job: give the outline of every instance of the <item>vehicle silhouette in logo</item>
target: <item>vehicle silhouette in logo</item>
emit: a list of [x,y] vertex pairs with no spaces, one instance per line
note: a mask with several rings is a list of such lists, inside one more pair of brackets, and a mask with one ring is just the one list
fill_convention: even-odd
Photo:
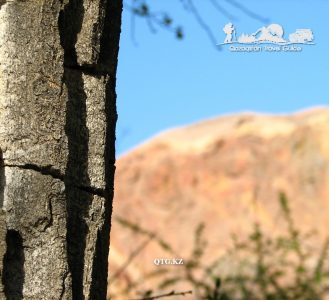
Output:
[[293,43],[310,43],[312,42],[314,38],[312,30],[308,29],[297,29],[296,32],[289,35],[289,41]]
[[289,34],[289,39],[284,39],[284,29],[281,25],[277,24],[272,24],[260,28],[255,32],[251,34],[247,34],[243,33],[238,37],[236,39],[236,29],[232,23],[229,23],[224,26],[223,30],[226,35],[224,42],[220,45],[237,43],[238,44],[276,44],[280,45],[299,44],[313,44],[314,37],[313,33],[311,29],[298,29],[293,33]]

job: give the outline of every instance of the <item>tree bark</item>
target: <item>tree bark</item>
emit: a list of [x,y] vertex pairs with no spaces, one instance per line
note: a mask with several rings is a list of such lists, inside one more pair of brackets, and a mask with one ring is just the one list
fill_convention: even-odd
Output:
[[1,277],[0,299],[106,299],[110,219],[112,206],[115,153],[116,96],[115,92],[117,60],[121,22],[122,0],[13,0],[5,2],[0,0],[0,138],[1,158],[0,181],[0,202],[2,209],[0,216],[0,259]]

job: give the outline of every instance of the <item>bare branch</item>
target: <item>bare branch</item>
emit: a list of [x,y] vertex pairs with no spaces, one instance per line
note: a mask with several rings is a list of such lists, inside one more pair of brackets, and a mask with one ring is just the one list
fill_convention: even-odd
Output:
[[131,31],[130,29],[131,33],[131,39],[134,45],[137,46],[138,44],[136,40],[135,32],[136,24],[135,20],[136,16],[134,12],[131,9]]
[[[151,11],[148,2],[145,0],[133,0],[131,5],[124,4],[124,7],[129,10],[135,15],[145,19],[150,30],[153,34],[157,32],[157,26],[161,27],[174,33],[178,39],[182,39],[184,35],[180,26],[172,26],[172,19],[168,17],[167,13],[163,12],[157,12]],[[188,12],[192,13],[200,26],[205,32],[213,45],[217,50],[221,50],[221,47],[218,47],[216,38],[213,31],[201,15],[193,0],[179,0],[183,8]],[[227,3],[236,8],[246,15],[265,24],[269,23],[269,19],[254,12],[247,7],[238,2],[238,0],[225,0]],[[227,9],[217,0],[209,0],[210,4],[221,14],[233,21],[239,19],[231,13],[229,9]],[[133,40],[135,45],[134,36],[134,27],[132,31]],[[135,26],[132,21],[132,26],[135,27]]]
[[168,293],[160,295],[145,297],[147,298],[131,299],[132,300],[152,300],[166,297],[177,296],[184,296],[190,294],[192,294],[192,291],[190,290],[188,291],[182,292],[178,292],[172,291]]
[[233,21],[238,20],[238,18],[233,15],[223,7],[219,4],[217,0],[209,0],[211,3],[220,13],[228,18]]
[[188,0],[188,2],[190,9],[192,13],[195,17],[197,21],[202,28],[206,33],[213,44],[214,45],[218,44],[217,43],[216,39],[212,31],[206,23],[202,17],[199,13],[192,0]]
[[115,219],[119,224],[131,230],[135,233],[145,235],[151,238],[151,236],[154,240],[161,248],[169,253],[173,254],[174,256],[179,257],[179,254],[174,251],[175,250],[171,248],[169,244],[159,237],[156,233],[143,228],[137,224],[129,221],[121,217],[117,216]]
[[113,284],[114,281],[119,278],[119,277],[127,268],[138,254],[140,254],[150,242],[154,237],[155,236],[149,236],[149,238],[144,241],[140,246],[133,251],[131,252],[126,261],[111,277],[110,283]]
[[226,2],[235,7],[250,17],[259,21],[265,24],[266,24],[269,22],[269,18],[262,17],[261,15],[257,14],[246,7],[237,1],[235,0],[225,0]]
[[162,11],[156,12],[150,11],[149,6],[146,2],[138,2],[139,6],[136,6],[136,4],[128,5],[130,4],[124,3],[125,10],[126,8],[134,15],[139,17],[144,18],[152,34],[153,33],[157,33],[157,29],[154,25],[164,28],[164,29],[174,33],[178,39],[183,39],[183,33],[180,25],[175,27],[174,28],[172,20],[167,13]]

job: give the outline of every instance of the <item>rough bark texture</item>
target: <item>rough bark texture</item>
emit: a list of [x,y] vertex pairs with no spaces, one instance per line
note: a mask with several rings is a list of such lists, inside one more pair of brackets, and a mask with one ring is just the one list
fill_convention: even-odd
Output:
[[115,104],[115,80],[122,8],[122,0],[15,0],[0,3],[0,146],[1,150],[0,201],[3,210],[0,215],[0,256],[1,278],[0,299],[106,299],[108,242],[113,192],[115,123],[117,118]]

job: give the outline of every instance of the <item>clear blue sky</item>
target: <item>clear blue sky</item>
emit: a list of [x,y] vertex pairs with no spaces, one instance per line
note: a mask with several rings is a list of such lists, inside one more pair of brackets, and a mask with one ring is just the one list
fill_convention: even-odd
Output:
[[[176,40],[172,33],[159,29],[157,34],[151,33],[145,21],[136,18],[135,29],[135,37],[139,46],[134,45],[131,36],[131,16],[129,11],[124,11],[119,59],[117,89],[118,97],[117,152],[119,156],[158,133],[167,129],[192,123],[204,119],[224,114],[246,111],[277,113],[291,112],[313,106],[329,105],[329,0],[237,0],[251,10],[269,19],[268,24],[277,23],[283,26],[287,35],[300,28],[309,28],[313,30],[316,46],[305,46],[302,52],[296,53],[233,53],[227,50],[218,51],[198,24],[192,14],[182,9],[181,0],[171,0],[161,1],[149,0],[150,6],[155,10],[168,11],[176,23],[183,24],[186,36],[183,41]],[[237,34],[254,32],[265,24],[250,17],[223,0],[217,0],[237,18],[233,20],[217,12],[208,0],[193,0],[219,42],[223,42],[225,35],[221,28],[231,20],[237,29]]]

